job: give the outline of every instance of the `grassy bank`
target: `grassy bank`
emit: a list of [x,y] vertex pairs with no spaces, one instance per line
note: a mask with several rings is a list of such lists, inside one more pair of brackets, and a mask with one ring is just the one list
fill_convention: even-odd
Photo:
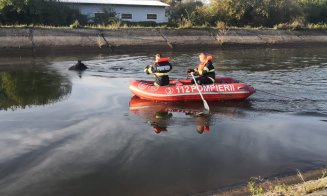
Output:
[[99,24],[97,25],[80,25],[77,21],[69,26],[57,26],[35,25],[20,24],[8,25],[1,25],[0,23],[0,28],[33,28],[58,29],[56,28],[63,29],[85,28],[88,29],[117,29],[140,28],[146,28],[169,29],[207,29],[230,30],[261,30],[259,29],[266,30],[327,30],[327,24],[320,23],[318,24],[310,24],[290,23],[292,24],[284,23],[276,25],[273,28],[263,27],[262,26],[258,27],[246,26],[242,27],[228,26],[220,23],[215,26],[210,26],[204,25],[200,26],[196,26],[186,22],[178,25],[164,24],[149,25],[145,25],[137,23],[126,23],[119,21],[110,24],[104,25]]
[[301,182],[296,184],[287,184],[283,182],[278,180],[274,182],[268,181],[261,183],[257,183],[253,180],[251,180],[248,184],[248,188],[251,195],[268,195],[266,196],[279,195],[291,196],[298,195],[304,195],[312,193],[327,188],[327,179],[326,174],[327,170],[325,169],[321,171],[321,176],[314,180],[310,180],[306,181],[304,176],[299,170],[297,174],[298,175],[296,175]]
[[281,177],[277,177],[268,179],[264,179],[260,177],[255,177],[250,179],[248,183],[240,186],[229,189],[215,193],[209,193],[210,195],[221,196],[221,195],[228,196],[254,195],[259,196],[281,196],[279,195],[288,196],[295,196],[306,195],[312,193],[320,191],[327,191],[327,168],[321,168],[323,169],[309,170],[311,171],[301,172],[299,171],[295,174]]

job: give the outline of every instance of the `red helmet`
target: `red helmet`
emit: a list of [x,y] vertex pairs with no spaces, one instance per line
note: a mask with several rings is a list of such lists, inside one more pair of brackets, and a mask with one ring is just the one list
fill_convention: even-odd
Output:
[[210,127],[208,126],[204,126],[204,130],[205,132],[209,132],[210,131]]
[[157,126],[153,128],[153,131],[157,134],[161,133],[163,131],[167,131],[167,128],[165,127],[159,127]]

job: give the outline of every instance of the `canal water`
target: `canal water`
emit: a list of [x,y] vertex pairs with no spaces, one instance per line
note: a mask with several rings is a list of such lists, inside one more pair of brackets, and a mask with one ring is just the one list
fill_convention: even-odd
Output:
[[[210,102],[211,113],[207,115],[199,114],[203,109],[202,103],[156,103],[138,99],[131,94],[128,88],[129,82],[134,79],[154,79],[143,73],[143,68],[154,60],[153,54],[142,53],[111,55],[107,54],[95,55],[94,54],[38,57],[33,56],[0,57],[0,195],[186,195],[206,193],[248,182],[251,177],[269,178],[305,170],[327,166],[327,48],[261,49],[237,49],[209,51],[213,56],[218,75],[230,76],[253,86],[259,91],[243,102]],[[165,54],[171,56],[174,67],[171,78],[185,78],[187,69],[195,67],[198,61],[196,52],[182,53],[177,51]],[[82,59],[90,68],[82,74],[67,70],[78,59]]]

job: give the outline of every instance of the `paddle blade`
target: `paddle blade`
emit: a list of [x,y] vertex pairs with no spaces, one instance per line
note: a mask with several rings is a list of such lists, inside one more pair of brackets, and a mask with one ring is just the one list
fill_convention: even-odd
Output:
[[208,103],[207,104],[206,100],[203,99],[204,106],[205,110],[209,112],[210,110]]

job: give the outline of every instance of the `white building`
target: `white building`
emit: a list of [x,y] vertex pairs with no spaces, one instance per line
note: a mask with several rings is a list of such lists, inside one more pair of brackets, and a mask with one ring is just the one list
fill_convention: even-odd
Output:
[[161,23],[168,22],[168,19],[166,13],[166,8],[170,5],[154,0],[58,0],[61,2],[69,4],[73,8],[79,9],[81,14],[86,15],[90,18],[94,18],[96,15],[104,13],[104,10],[111,10],[116,13],[116,17],[122,20],[127,21],[134,22],[153,21],[157,23]]

